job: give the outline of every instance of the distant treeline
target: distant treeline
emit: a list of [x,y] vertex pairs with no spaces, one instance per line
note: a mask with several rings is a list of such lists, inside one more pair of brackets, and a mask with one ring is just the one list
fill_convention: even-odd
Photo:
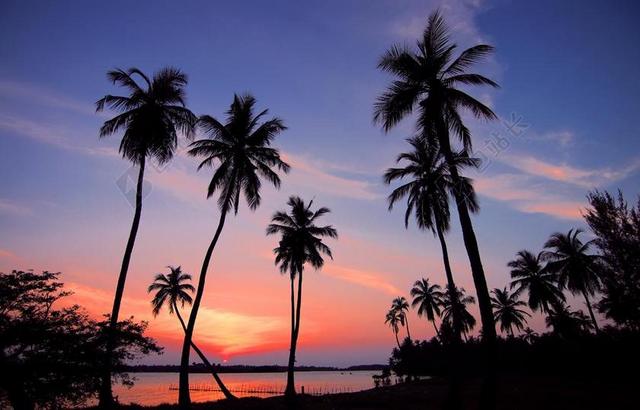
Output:
[[[277,365],[265,365],[261,366],[249,365],[214,365],[218,373],[267,373],[286,372],[288,367]],[[299,372],[320,371],[380,371],[389,367],[388,365],[378,364],[371,364],[369,365],[357,365],[344,368],[323,366],[300,366],[295,367],[295,371]],[[136,365],[134,366],[124,366],[121,370],[125,372],[151,372],[164,373],[179,372],[181,366],[175,365]],[[209,373],[209,369],[203,364],[192,364],[189,368],[189,373]]]

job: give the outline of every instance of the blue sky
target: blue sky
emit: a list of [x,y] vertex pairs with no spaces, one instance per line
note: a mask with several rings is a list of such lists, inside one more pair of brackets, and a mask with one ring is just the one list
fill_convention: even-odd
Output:
[[[629,199],[638,195],[640,163],[638,80],[640,30],[636,23],[640,6],[634,2],[599,2],[433,1],[245,2],[54,2],[2,1],[0,12],[0,269],[25,268],[63,270],[67,282],[104,291],[107,306],[133,211],[115,183],[128,170],[128,164],[114,154],[119,138],[97,139],[97,130],[106,117],[93,113],[93,103],[104,94],[117,92],[104,77],[109,68],[136,66],[148,73],[170,64],[189,74],[188,104],[195,113],[222,116],[235,93],[250,92],[273,114],[283,118],[290,129],[276,142],[295,167],[279,193],[266,188],[264,205],[254,215],[244,208],[225,233],[229,245],[220,249],[219,284],[210,283],[212,324],[224,314],[238,314],[248,321],[263,316],[273,319],[273,326],[254,336],[265,339],[279,328],[277,317],[286,313],[286,300],[253,307],[256,292],[242,296],[242,282],[249,278],[286,296],[287,287],[267,256],[273,244],[262,235],[271,212],[283,207],[289,193],[298,193],[332,207],[331,221],[345,238],[334,244],[336,260],[318,275],[308,277],[309,343],[302,351],[303,364],[384,361],[393,339],[381,320],[394,291],[408,292],[409,285],[423,274],[444,282],[437,243],[426,233],[403,229],[401,212],[387,213],[384,197],[389,193],[380,176],[403,148],[414,127],[410,119],[386,136],[372,124],[372,104],[390,78],[376,69],[377,58],[393,43],[412,44],[423,29],[428,13],[440,6],[461,48],[485,41],[497,47],[496,55],[477,69],[500,82],[500,90],[470,90],[493,107],[502,120],[488,125],[469,119],[477,155],[486,160],[481,172],[472,172],[483,208],[474,221],[491,287],[503,287],[508,279],[507,261],[522,247],[538,251],[550,233],[584,225],[579,216],[588,189],[623,189]],[[195,273],[218,213],[212,201],[204,201],[207,173],[195,173],[195,162],[181,152],[168,168],[148,171],[150,188],[127,291],[132,299],[142,298],[150,274],[169,264],[182,264]],[[202,334],[210,339],[213,354],[240,356],[239,361],[268,362],[283,358],[283,346],[233,349],[215,335]],[[458,227],[454,222],[449,241],[460,282],[469,290],[473,289]],[[355,326],[345,345],[314,336]],[[345,317],[321,316],[324,303],[354,310]],[[504,123],[518,122],[518,135],[512,134]],[[256,243],[256,252],[241,251],[245,242]],[[542,319],[535,318],[532,326],[543,329]],[[344,324],[328,328],[328,320]],[[425,325],[422,336],[431,336]]]

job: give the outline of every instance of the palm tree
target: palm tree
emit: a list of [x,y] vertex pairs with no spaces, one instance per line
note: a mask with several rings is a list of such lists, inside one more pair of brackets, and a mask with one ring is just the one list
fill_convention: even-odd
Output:
[[407,331],[407,336],[411,341],[411,338],[408,320],[407,313],[409,310],[409,304],[404,297],[397,297],[392,301],[391,310],[395,310],[398,314],[402,326],[406,325]]
[[539,310],[542,314],[549,313],[552,306],[565,300],[563,293],[557,286],[557,275],[549,270],[542,262],[543,256],[542,252],[536,255],[526,250],[522,250],[517,253],[516,258],[508,263],[508,267],[512,268],[510,273],[512,280],[510,286],[511,289],[516,289],[515,294],[518,295],[526,291],[528,294],[528,306],[534,311]]
[[400,345],[398,337],[399,330],[399,326],[401,322],[400,315],[399,317],[398,312],[391,308],[387,313],[385,317],[385,323],[389,325],[394,333],[398,348],[400,350]]
[[[290,208],[290,213],[283,211],[275,212],[266,231],[267,235],[280,234],[281,238],[278,246],[274,249],[276,266],[278,263],[282,274],[289,274],[291,286],[291,341],[285,395],[290,397],[295,395],[294,368],[297,343],[300,328],[302,287],[304,265],[308,263],[316,270],[321,269],[324,264],[323,254],[333,259],[331,250],[321,239],[325,237],[337,239],[337,231],[332,225],[320,226],[314,225],[318,218],[330,212],[329,208],[321,207],[315,211],[311,210],[313,199],[307,204],[300,198],[296,196],[291,196],[287,203]],[[297,302],[295,302],[294,279],[298,277]],[[296,305],[294,317],[294,304]]]
[[492,120],[497,117],[490,108],[456,87],[462,85],[486,85],[497,87],[495,82],[479,74],[467,73],[467,69],[493,51],[493,47],[486,45],[477,45],[462,52],[456,59],[451,59],[456,46],[451,43],[448,29],[442,16],[437,10],[429,18],[427,26],[415,50],[397,45],[390,48],[383,56],[378,65],[380,69],[392,74],[395,79],[386,91],[378,97],[375,106],[374,122],[381,123],[384,130],[388,131],[417,109],[418,113],[418,126],[424,134],[435,139],[447,163],[456,188],[454,192],[465,245],[469,259],[480,308],[484,336],[492,345],[496,337],[489,293],[476,238],[469,213],[469,208],[455,161],[454,152],[451,147],[450,130],[461,140],[466,152],[472,152],[470,131],[462,122],[460,111],[465,108],[476,117]]
[[588,295],[594,295],[600,288],[601,282],[596,269],[598,256],[588,253],[595,240],[588,241],[583,243],[577,236],[583,231],[579,229],[570,229],[567,234],[559,233],[554,233],[544,245],[548,251],[544,253],[544,257],[549,260],[548,267],[551,271],[558,273],[558,282],[562,290],[566,288],[573,294],[582,294],[584,299],[595,330],[600,331]]
[[531,344],[540,336],[534,330],[527,326],[524,330],[522,335],[520,336],[522,340],[529,344]]
[[[191,275],[183,273],[180,266],[176,267],[168,266],[171,272],[167,275],[159,273],[155,276],[154,281],[148,288],[148,293],[155,291],[154,297],[151,302],[153,308],[152,312],[155,318],[159,313],[166,304],[170,315],[176,313],[176,315],[185,333],[187,329],[185,323],[179,311],[178,304],[182,307],[186,304],[192,305],[192,299],[191,295],[196,289],[189,283],[191,280]],[[196,345],[192,340],[191,346],[208,368],[225,397],[230,399],[235,397],[226,387],[218,375],[215,369],[200,349]]]
[[432,322],[435,331],[438,338],[440,339],[440,333],[435,321],[435,316],[441,316],[440,306],[442,305],[443,293],[440,286],[436,284],[430,285],[428,279],[423,278],[415,282],[410,292],[413,299],[411,304],[413,308],[418,308],[417,312],[419,316],[426,316],[427,320]]
[[[165,68],[159,71],[150,79],[136,67],[126,71],[119,69],[108,71],[107,76],[112,83],[127,88],[129,96],[106,95],[96,102],[96,111],[100,112],[107,108],[119,112],[117,116],[105,122],[100,129],[100,138],[105,137],[124,130],[119,149],[120,154],[138,167],[134,217],[124,254],[119,275],[110,319],[106,350],[106,355],[100,392],[100,407],[107,408],[112,407],[114,401],[111,388],[111,362],[115,333],[129,265],[141,217],[145,165],[148,158],[156,160],[161,166],[171,160],[175,152],[179,131],[190,139],[196,122],[196,116],[185,107],[185,87],[187,83],[187,76],[176,68]],[[136,77],[144,82],[142,86],[136,81]]]
[[513,327],[521,331],[526,323],[526,317],[531,315],[520,307],[526,306],[525,302],[518,300],[518,294],[515,292],[510,294],[505,287],[503,290],[497,288],[492,291],[493,295],[491,299],[496,323],[500,323],[500,328],[502,332],[506,332],[513,337]]
[[554,333],[565,338],[573,338],[579,336],[584,332],[588,332],[592,325],[592,323],[588,317],[581,311],[576,311],[570,310],[570,307],[563,302],[553,305],[545,321],[547,326],[552,328]]
[[242,192],[251,210],[257,209],[261,201],[260,191],[261,185],[261,176],[278,188],[280,184],[280,179],[273,167],[287,173],[290,166],[282,161],[278,150],[271,147],[274,138],[286,129],[281,119],[273,118],[259,124],[262,117],[267,114],[268,110],[264,110],[258,114],[254,114],[255,99],[252,95],[235,96],[228,112],[225,125],[207,114],[199,118],[199,126],[209,138],[196,141],[191,144],[190,155],[203,158],[197,170],[207,166],[216,167],[215,171],[208,187],[207,199],[219,191],[218,205],[220,209],[220,216],[215,233],[206,251],[193,304],[187,326],[181,357],[179,403],[182,408],[186,408],[190,403],[188,373],[190,347],[197,316],[205,286],[207,272],[213,252],[221,234],[228,213],[232,211],[237,214]]
[[[442,308],[443,306],[442,317],[443,322],[448,322],[452,329],[460,329],[466,341],[467,339],[467,334],[475,327],[476,321],[472,314],[468,310],[466,305],[475,304],[475,299],[473,296],[465,295],[465,291],[464,288],[457,288],[452,292],[445,292],[444,294]],[[458,320],[461,322],[455,325],[454,320]],[[451,298],[451,294],[455,294],[455,298]]]
[[[409,219],[414,212],[417,225],[421,229],[430,229],[439,238],[447,281],[447,290],[455,289],[455,285],[449,259],[444,233],[448,231],[450,226],[449,195],[453,193],[456,184],[451,175],[448,166],[437,147],[437,144],[428,144],[424,138],[414,138],[407,140],[413,149],[408,153],[402,153],[396,158],[398,163],[403,162],[407,164],[402,168],[390,168],[385,172],[384,181],[388,184],[395,180],[400,180],[410,176],[410,181],[393,190],[388,199],[390,211],[396,202],[407,196],[407,208],[405,214],[405,227],[408,227]],[[466,193],[467,203],[471,211],[479,210],[475,193],[470,179],[461,176],[460,181],[462,188]],[[456,153],[454,158],[456,167],[461,169],[466,166],[478,166],[479,159],[470,158],[464,153]],[[454,329],[454,334],[460,337],[460,329]]]

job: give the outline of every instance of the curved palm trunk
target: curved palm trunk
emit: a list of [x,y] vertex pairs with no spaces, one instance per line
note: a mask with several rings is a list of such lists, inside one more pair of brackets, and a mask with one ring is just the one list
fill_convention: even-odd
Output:
[[[457,297],[456,288],[450,264],[448,253],[448,248],[442,230],[438,227],[436,230],[440,243],[443,257],[443,261],[447,280],[447,292],[449,293],[449,297],[453,304]],[[456,342],[460,342],[461,340],[460,322],[457,316],[457,312],[454,308],[452,311],[452,316],[454,336]]]
[[190,349],[196,320],[206,281],[206,275],[213,252],[223,229],[227,214],[229,201],[225,201],[225,205],[222,210],[217,228],[210,244],[206,252],[200,274],[196,295],[194,299],[188,322],[182,349],[180,370],[179,383],[179,407],[185,409],[190,405],[189,380],[189,369],[188,371]]
[[[202,361],[208,368],[224,396],[228,399],[234,399],[236,398],[226,387],[218,375],[214,367],[200,349],[196,345],[192,339],[191,346],[198,355]],[[187,328],[180,314],[178,309],[177,304],[173,303],[173,308],[185,333],[187,332]]]
[[441,341],[441,338],[439,330],[437,326],[436,327],[435,319],[431,321],[437,336],[440,341]]
[[597,334],[600,330],[595,317],[591,304],[589,300],[588,295],[584,290],[583,293],[582,291],[588,310],[589,314],[593,323],[596,332]]
[[117,284],[110,320],[107,336],[105,355],[105,360],[99,395],[99,408],[111,408],[114,404],[114,400],[111,385],[112,361],[113,351],[115,347],[116,328],[127,275],[131,257],[140,222],[142,205],[142,195],[146,157],[142,157],[139,166],[139,170],[136,189],[136,196],[134,217],[122,262]]
[[291,397],[296,394],[295,388],[294,371],[296,350],[300,327],[301,309],[302,285],[302,270],[300,270],[298,277],[298,292],[296,306],[295,329],[290,350],[288,366],[288,371],[287,384],[285,390],[285,396]]
[[394,330],[394,333],[398,348],[399,350],[401,346],[400,345],[398,337],[398,332]]
[[410,331],[409,327],[408,318],[406,314],[405,315],[405,319],[407,331],[407,335],[409,339],[410,341],[411,339]]

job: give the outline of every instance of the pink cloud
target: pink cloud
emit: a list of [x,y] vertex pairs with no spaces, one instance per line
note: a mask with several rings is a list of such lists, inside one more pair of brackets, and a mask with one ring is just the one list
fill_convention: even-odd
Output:
[[384,292],[390,295],[398,295],[403,293],[398,288],[387,282],[384,278],[392,275],[385,273],[381,273],[350,268],[334,265],[333,265],[323,269],[323,273],[329,276],[359,285]]

